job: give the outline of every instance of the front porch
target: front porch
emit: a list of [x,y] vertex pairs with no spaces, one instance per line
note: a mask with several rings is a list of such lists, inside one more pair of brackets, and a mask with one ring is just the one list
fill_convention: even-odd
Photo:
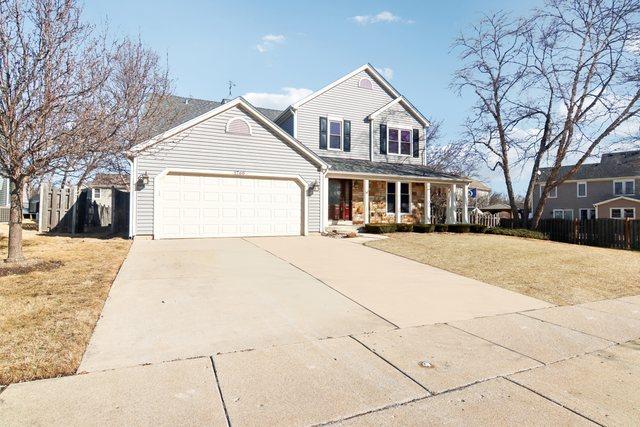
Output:
[[[370,177],[349,177],[331,174],[325,178],[323,205],[323,229],[333,226],[362,225],[369,223],[443,223],[452,224],[456,223],[457,199],[457,184],[425,179],[404,177]],[[467,200],[468,184],[462,184],[461,222],[468,222]]]

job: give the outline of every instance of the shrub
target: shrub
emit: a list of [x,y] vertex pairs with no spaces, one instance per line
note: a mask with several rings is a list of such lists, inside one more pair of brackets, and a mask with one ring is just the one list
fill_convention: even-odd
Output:
[[448,224],[435,224],[435,228],[434,226],[435,232],[444,232],[448,231]]
[[397,225],[393,223],[387,224],[366,224],[364,228],[365,232],[368,233],[375,234],[392,233],[396,231]]
[[469,233],[471,230],[471,225],[469,224],[449,224],[448,226],[448,230],[449,232],[460,233]]
[[415,224],[413,227],[413,231],[419,233],[429,233],[433,232],[435,228],[433,224]]
[[543,233],[538,231],[526,229],[520,229],[516,228],[514,229],[508,228],[494,227],[486,230],[485,233],[489,234],[502,235],[543,240],[548,240],[547,236]]
[[396,225],[396,231],[399,232],[410,232],[413,230],[414,224],[400,223]]
[[485,233],[485,232],[487,229],[487,227],[483,225],[477,224],[470,224],[471,232],[474,233]]

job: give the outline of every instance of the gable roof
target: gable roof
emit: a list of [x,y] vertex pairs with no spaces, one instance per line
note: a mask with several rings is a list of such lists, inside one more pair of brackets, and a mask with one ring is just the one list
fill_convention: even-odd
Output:
[[290,108],[297,109],[301,106],[327,91],[363,71],[369,72],[375,80],[395,97],[399,97],[400,93],[370,64],[368,63],[359,67],[355,70],[349,73],[302,99],[291,105]]
[[[574,175],[570,177],[569,181],[595,179],[626,177],[640,176],[640,150],[635,151],[617,152],[603,154],[600,163],[591,163],[583,164]],[[552,168],[540,168],[540,179],[546,180]],[[561,166],[559,172],[560,176],[564,176],[574,165]]]
[[611,202],[618,200],[626,200],[631,201],[636,203],[640,203],[640,195],[627,195],[623,196],[620,196],[609,199],[595,203],[594,202],[593,206],[597,206]]
[[128,188],[129,182],[129,174],[110,173],[97,173],[91,183],[87,186],[90,188],[108,188],[112,187],[121,188]]
[[292,137],[255,107],[242,97],[238,97],[188,120],[162,132],[147,141],[139,144],[130,149],[127,154],[133,157],[138,153],[148,148],[196,125],[208,119],[235,107],[241,107],[245,109],[248,114],[278,135],[301,154],[322,168],[327,168],[327,164],[316,154],[310,149]]
[[429,120],[420,113],[405,97],[401,95],[388,103],[376,111],[370,114],[368,117],[369,120],[373,120],[377,116],[391,107],[398,104],[401,104],[418,119],[419,122],[425,126],[429,126],[430,124]]
[[491,187],[488,186],[488,185],[481,181],[477,180],[473,180],[469,185],[470,188],[475,188],[482,191],[486,191],[490,192],[491,191]]
[[[163,99],[163,103],[160,107],[163,113],[157,115],[164,118],[164,121],[154,123],[151,129],[150,135],[157,135],[210,111],[222,105],[230,100],[224,100],[220,102],[195,98],[172,95],[168,95]],[[269,119],[273,120],[280,115],[282,111],[268,108],[254,107]]]

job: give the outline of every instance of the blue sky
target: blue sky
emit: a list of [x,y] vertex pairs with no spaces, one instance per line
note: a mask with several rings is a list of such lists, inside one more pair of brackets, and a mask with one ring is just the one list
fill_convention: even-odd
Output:
[[[363,64],[369,62],[383,71],[395,87],[412,101],[427,117],[444,121],[444,141],[458,138],[461,124],[473,99],[455,95],[448,87],[457,64],[457,56],[450,52],[451,43],[457,34],[485,12],[501,9],[524,12],[542,2],[535,0],[529,2],[508,0],[383,2],[379,1],[335,1],[317,2],[295,1],[200,1],[94,0],[85,3],[85,18],[96,23],[107,21],[111,32],[116,35],[140,36],[146,44],[167,57],[177,94],[215,100],[227,97],[227,81],[234,80],[233,96],[254,94],[248,98],[259,106],[276,106],[327,84]],[[498,192],[505,188],[498,174],[487,172],[482,175]]]

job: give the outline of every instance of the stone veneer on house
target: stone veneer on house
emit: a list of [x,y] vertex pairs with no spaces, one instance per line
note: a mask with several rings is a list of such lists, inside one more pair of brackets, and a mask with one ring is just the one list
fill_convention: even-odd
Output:
[[[370,223],[395,223],[395,214],[390,214],[386,212],[386,181],[369,181],[369,189]],[[423,217],[424,195],[424,183],[411,183],[411,214],[402,215],[402,223],[420,223]],[[363,180],[352,180],[352,219],[354,224],[362,224],[365,222],[364,211],[364,203]]]

